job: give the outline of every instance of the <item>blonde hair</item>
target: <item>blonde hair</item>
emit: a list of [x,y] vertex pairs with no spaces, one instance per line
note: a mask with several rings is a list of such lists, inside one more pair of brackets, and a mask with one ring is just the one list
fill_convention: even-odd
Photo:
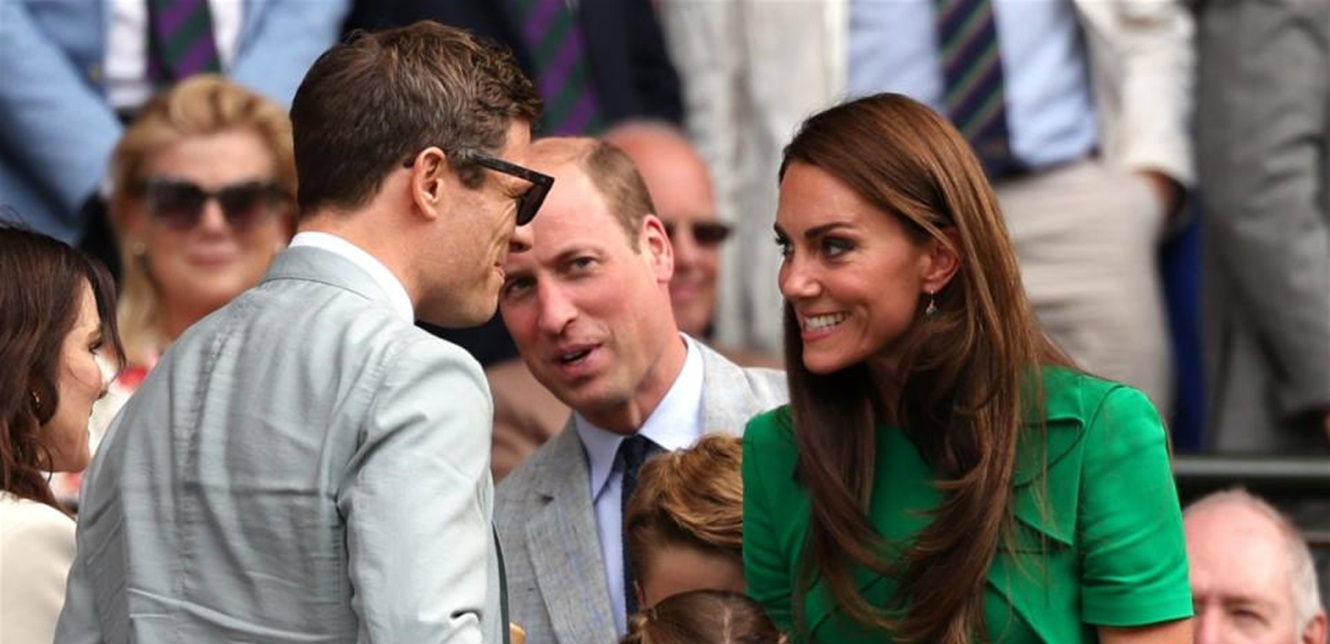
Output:
[[124,230],[126,212],[142,187],[149,158],[164,147],[184,139],[235,130],[251,131],[259,136],[272,158],[276,181],[287,194],[294,195],[297,187],[290,122],[284,110],[274,102],[217,75],[200,75],[187,79],[153,98],[127,129],[114,150],[110,166],[112,195],[109,206],[109,219],[118,239],[123,270],[123,289],[117,315],[129,363],[142,365],[166,341],[161,332],[159,294],[139,255],[141,251],[126,242]]
[[641,469],[638,485],[629,501],[624,520],[630,566],[636,579],[643,580],[651,573],[648,564],[652,552],[671,545],[683,545],[732,557],[742,563],[742,538],[743,485],[741,472],[742,442],[737,436],[709,435],[690,448],[663,455],[647,462]]

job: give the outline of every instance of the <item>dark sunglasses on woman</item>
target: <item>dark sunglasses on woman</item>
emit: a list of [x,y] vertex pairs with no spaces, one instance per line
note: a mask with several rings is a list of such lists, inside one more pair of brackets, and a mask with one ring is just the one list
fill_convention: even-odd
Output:
[[663,223],[667,234],[672,240],[676,238],[677,229],[681,223],[686,227],[691,229],[692,237],[698,245],[705,247],[716,247],[726,240],[732,231],[731,225],[719,222],[693,222],[689,223],[668,221]]
[[279,184],[273,181],[255,180],[227,185],[214,192],[207,191],[191,181],[158,177],[144,182],[142,192],[150,215],[157,221],[172,229],[184,231],[196,227],[201,219],[207,202],[216,199],[229,226],[236,230],[245,230],[273,216],[289,197]]

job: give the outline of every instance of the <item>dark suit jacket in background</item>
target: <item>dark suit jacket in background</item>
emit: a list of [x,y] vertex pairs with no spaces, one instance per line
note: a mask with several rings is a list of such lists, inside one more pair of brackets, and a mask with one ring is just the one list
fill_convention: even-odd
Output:
[[[678,76],[665,48],[663,37],[650,0],[580,0],[576,5],[597,100],[607,124],[633,117],[656,118],[681,124],[683,111]],[[524,72],[530,77],[535,78],[532,58],[521,32],[520,18],[512,9],[512,0],[357,0],[345,25],[347,31],[358,28],[373,29],[406,25],[425,19],[467,29],[474,34],[502,43],[513,50]]]

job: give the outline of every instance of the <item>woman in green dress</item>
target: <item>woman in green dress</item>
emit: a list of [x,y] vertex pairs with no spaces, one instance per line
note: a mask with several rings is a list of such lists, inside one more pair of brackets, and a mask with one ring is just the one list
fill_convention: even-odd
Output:
[[1190,642],[1192,609],[1179,505],[1169,470],[1166,431],[1149,401],[1137,390],[1079,372],[1043,335],[1021,286],[1017,260],[992,191],[966,141],[951,125],[926,107],[901,95],[881,94],[842,104],[808,119],[785,151],[775,231],[784,255],[778,281],[785,299],[785,343],[792,404],[752,419],[744,436],[744,555],[748,592],[796,642]]

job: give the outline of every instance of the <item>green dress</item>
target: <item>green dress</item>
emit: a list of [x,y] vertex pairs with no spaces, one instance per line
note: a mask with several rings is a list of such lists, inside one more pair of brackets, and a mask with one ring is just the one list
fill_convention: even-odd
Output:
[[[1132,388],[1065,369],[1045,367],[1046,433],[1029,432],[1047,439],[1022,442],[1019,448],[1014,495],[1016,553],[1000,549],[988,573],[985,600],[987,631],[992,641],[1008,643],[1047,642],[1058,644],[1097,641],[1096,626],[1139,626],[1190,617],[1192,609],[1180,508],[1169,466],[1165,430],[1148,398]],[[749,593],[796,642],[892,642],[885,633],[869,631],[841,613],[825,583],[819,582],[801,599],[791,594],[808,528],[811,503],[807,492],[794,478],[797,456],[789,408],[783,407],[751,419],[744,438],[744,559]],[[871,521],[888,543],[903,544],[932,520],[926,513],[941,501],[931,469],[899,427],[877,427],[876,477],[869,510]],[[852,573],[861,593],[874,605],[886,606],[896,587],[895,580],[860,568]],[[795,629],[791,601],[803,601],[804,622]]]

